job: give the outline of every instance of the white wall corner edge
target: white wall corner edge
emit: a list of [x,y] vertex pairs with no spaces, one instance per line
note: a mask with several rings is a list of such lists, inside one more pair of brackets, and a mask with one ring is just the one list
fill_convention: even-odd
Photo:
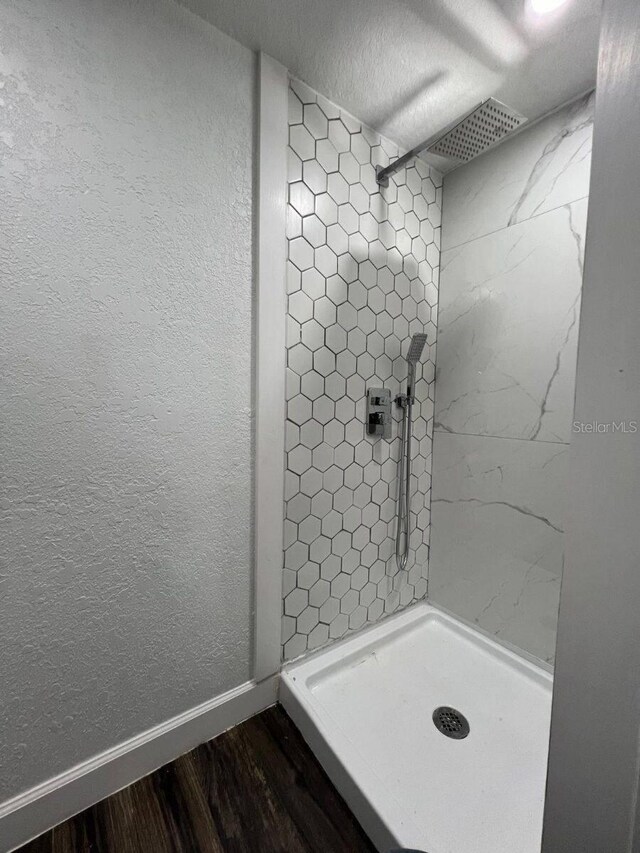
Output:
[[9,853],[54,826],[150,773],[187,752],[269,707],[277,701],[278,675],[260,682],[249,681],[141,733],[0,804],[0,853]]
[[285,444],[286,297],[286,209],[288,121],[288,70],[266,54],[259,53],[259,111],[257,193],[257,273],[255,430],[255,569],[254,678],[259,681],[279,671],[281,664],[281,642]]

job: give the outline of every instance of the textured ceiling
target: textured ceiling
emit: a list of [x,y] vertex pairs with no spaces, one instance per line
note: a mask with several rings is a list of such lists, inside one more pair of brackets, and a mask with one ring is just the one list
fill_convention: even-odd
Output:
[[410,147],[435,133],[490,94],[509,104],[533,120],[591,88],[595,82],[600,6],[600,0],[569,0],[565,7],[545,18],[536,18],[526,7],[527,0],[183,0],[194,11],[253,50],[263,50],[284,64],[291,73],[403,146]]

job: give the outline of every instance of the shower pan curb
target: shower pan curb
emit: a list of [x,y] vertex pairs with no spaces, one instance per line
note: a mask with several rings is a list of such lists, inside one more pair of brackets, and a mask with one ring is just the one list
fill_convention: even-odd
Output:
[[[442,812],[447,802],[464,795],[464,779],[452,780],[441,750],[452,750],[454,764],[468,750],[470,765],[467,779],[486,765],[489,782],[479,773],[478,792],[473,791],[466,809],[448,810],[483,815],[483,797],[496,781],[496,767],[505,766],[505,793],[527,804],[515,821],[521,834],[514,841],[521,852],[535,850],[541,832],[552,681],[550,673],[425,601],[365,631],[285,667],[280,681],[280,700],[380,853],[395,847],[417,848],[432,853],[451,849],[428,809],[419,812],[425,798],[431,798],[434,812]],[[467,738],[457,740],[442,736],[432,721],[433,711],[448,704],[467,716],[472,731]],[[495,853],[516,849],[508,826],[496,829],[496,840],[487,836],[492,831],[484,826],[485,840],[476,850],[495,849]],[[503,726],[507,743],[504,754],[492,756],[485,742],[497,737],[495,730],[485,735],[495,717],[496,726]],[[469,687],[476,669],[476,680],[495,671],[495,685],[487,684],[486,693],[497,693],[486,702],[481,689]],[[452,848],[464,853],[477,848],[471,830]],[[522,771],[522,783],[514,785],[508,771],[514,767]],[[513,697],[513,714],[507,702],[503,710],[497,700],[501,694]],[[451,646],[451,660],[443,660]]]

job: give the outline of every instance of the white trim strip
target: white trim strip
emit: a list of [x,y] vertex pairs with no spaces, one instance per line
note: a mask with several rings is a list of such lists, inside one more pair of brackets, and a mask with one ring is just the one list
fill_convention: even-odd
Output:
[[19,847],[48,829],[110,795],[275,703],[277,698],[277,676],[260,683],[248,682],[145,731],[13,798],[0,804],[0,849],[5,853]]
[[255,602],[254,679],[260,680],[278,672],[281,661],[282,590],[285,414],[286,213],[288,74],[284,67],[261,52],[259,59],[260,94],[259,106],[257,302],[256,410],[255,467]]

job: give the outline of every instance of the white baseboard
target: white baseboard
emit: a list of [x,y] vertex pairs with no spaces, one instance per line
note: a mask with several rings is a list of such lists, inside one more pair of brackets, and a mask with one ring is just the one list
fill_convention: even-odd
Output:
[[59,823],[119,790],[275,703],[277,699],[278,677],[274,676],[259,683],[250,681],[150,729],[0,804],[0,852],[8,853]]

